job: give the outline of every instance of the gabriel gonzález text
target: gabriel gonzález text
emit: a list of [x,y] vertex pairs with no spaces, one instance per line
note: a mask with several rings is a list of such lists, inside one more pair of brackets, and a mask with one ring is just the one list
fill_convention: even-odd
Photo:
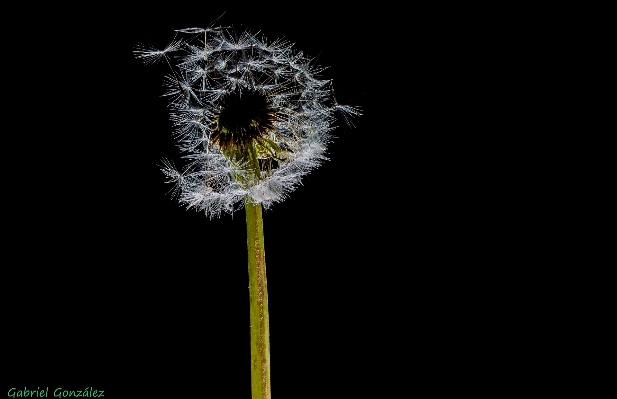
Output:
[[[104,390],[94,390],[91,386],[83,390],[72,390],[57,388],[53,391],[53,397],[58,398],[66,398],[70,397],[74,398],[85,397],[89,398],[92,397],[104,397]],[[37,386],[37,390],[29,390],[25,386],[23,390],[18,390],[15,388],[10,388],[8,392],[8,397],[15,398],[45,398],[49,397],[49,387],[45,387],[45,389],[41,389]]]

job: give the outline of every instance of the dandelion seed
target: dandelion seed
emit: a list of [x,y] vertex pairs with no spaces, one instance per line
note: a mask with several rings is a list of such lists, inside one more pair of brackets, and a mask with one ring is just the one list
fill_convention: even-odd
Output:
[[173,40],[169,45],[162,50],[159,50],[152,46],[140,43],[136,43],[134,51],[136,58],[141,59],[147,65],[156,63],[162,60],[170,52],[176,51],[182,47],[184,43],[178,40]]

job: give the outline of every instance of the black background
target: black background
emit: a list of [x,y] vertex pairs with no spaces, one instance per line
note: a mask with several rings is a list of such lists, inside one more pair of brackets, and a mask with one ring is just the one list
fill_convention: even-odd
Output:
[[473,123],[475,99],[465,72],[475,51],[470,26],[451,24],[457,11],[444,8],[343,6],[337,8],[317,3],[242,6],[179,2],[175,4],[122,5],[54,6],[18,13],[5,33],[8,95],[5,134],[3,317],[5,375],[2,386],[33,389],[38,387],[105,390],[107,397],[189,397],[246,398],[250,395],[248,279],[244,211],[212,219],[199,212],[184,209],[172,199],[159,166],[162,158],[178,159],[161,83],[166,66],[144,66],[132,53],[137,41],[163,46],[173,38],[173,29],[203,27],[225,12],[219,23],[261,32],[270,39],[284,37],[320,65],[329,67],[322,76],[333,79],[338,101],[362,108],[353,130],[340,123],[328,152],[330,160],[309,175],[289,198],[264,212],[264,224],[271,327],[272,389],[276,397],[367,397],[427,383],[435,390],[447,389],[465,363],[473,342],[491,339],[477,326],[484,322],[487,291],[504,289],[508,282],[495,274],[490,289],[477,282],[492,275],[482,265],[496,260],[494,251],[505,243],[497,226],[505,220],[498,205],[501,191],[478,196],[492,178],[475,155],[488,119]]

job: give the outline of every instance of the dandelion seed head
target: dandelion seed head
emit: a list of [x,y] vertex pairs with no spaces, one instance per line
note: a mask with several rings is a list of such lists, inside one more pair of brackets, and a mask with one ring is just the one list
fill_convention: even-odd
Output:
[[351,118],[362,115],[358,107],[339,104],[334,96],[331,81],[320,76],[326,68],[318,66],[301,52],[296,51],[290,42],[280,39],[272,41],[247,30],[238,34],[233,28],[216,26],[212,23],[206,28],[175,29],[177,37],[161,51],[141,43],[135,46],[134,55],[148,65],[166,58],[172,71],[163,78],[164,95],[169,99],[169,111],[178,145],[188,164],[180,171],[168,160],[160,168],[174,188],[178,201],[189,209],[200,210],[211,218],[242,209],[245,198],[266,208],[286,199],[301,183],[301,179],[328,159],[325,154],[339,116],[351,127]]

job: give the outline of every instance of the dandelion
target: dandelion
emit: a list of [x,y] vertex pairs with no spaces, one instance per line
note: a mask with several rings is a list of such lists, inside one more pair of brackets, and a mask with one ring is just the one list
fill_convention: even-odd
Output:
[[262,220],[262,211],[283,200],[299,185],[303,177],[327,160],[325,153],[338,117],[351,124],[351,118],[361,114],[357,107],[339,104],[335,97],[331,80],[319,76],[324,69],[284,40],[271,41],[247,30],[239,33],[230,27],[215,27],[211,24],[206,28],[176,29],[176,38],[162,51],[140,44],[135,47],[135,56],[146,64],[165,61],[171,68],[163,83],[176,138],[187,164],[182,170],[176,169],[170,161],[164,161],[162,171],[175,189],[179,202],[189,208],[204,212],[209,218],[232,212],[245,207],[248,241],[251,320],[252,384],[254,399],[270,398],[269,336]]

